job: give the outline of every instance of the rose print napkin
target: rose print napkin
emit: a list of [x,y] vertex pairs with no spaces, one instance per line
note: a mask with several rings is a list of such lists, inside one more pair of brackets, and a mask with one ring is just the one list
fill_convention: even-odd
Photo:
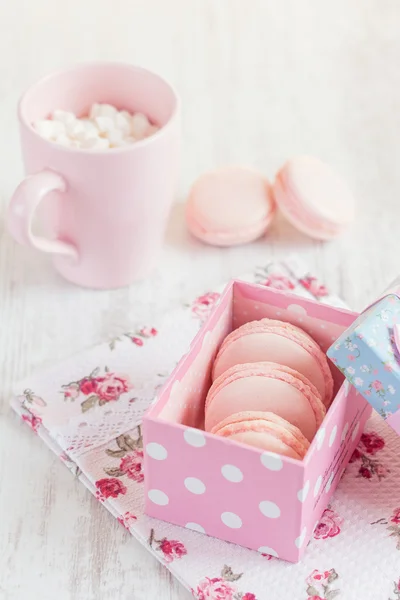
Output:
[[[143,510],[143,453],[140,423],[143,414],[156,392],[181,356],[219,296],[215,290],[198,297],[189,308],[182,308],[167,316],[160,325],[139,328],[71,359],[18,385],[12,406],[25,422],[59,456],[61,460],[123,526],[161,562],[199,600],[331,600],[336,597],[345,600],[400,600],[400,439],[376,414],[372,416],[331,503],[325,511],[301,563],[293,564],[147,517]],[[292,259],[258,268],[243,279],[286,290],[327,303],[343,306],[297,259]]]

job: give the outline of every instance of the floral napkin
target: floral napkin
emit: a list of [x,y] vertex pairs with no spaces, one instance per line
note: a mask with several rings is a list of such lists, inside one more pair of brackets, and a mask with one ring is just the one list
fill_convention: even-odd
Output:
[[[12,406],[25,422],[59,456],[61,460],[123,526],[161,562],[199,600],[331,600],[337,597],[343,600],[400,600],[400,438],[375,413],[371,418],[330,505],[324,512],[302,561],[293,564],[148,517],[144,514],[143,453],[140,423],[142,415],[188,345],[219,296],[219,290],[200,295],[189,307],[181,308],[169,315],[158,325],[144,326],[68,360],[18,385]],[[292,292],[326,303],[343,306],[296,258],[258,268],[241,279]]]

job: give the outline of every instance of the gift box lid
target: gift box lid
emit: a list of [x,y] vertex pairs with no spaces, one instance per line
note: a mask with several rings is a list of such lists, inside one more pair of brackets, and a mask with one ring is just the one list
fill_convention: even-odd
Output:
[[362,312],[349,328],[345,331],[327,351],[327,355],[349,381],[400,436],[400,281],[398,277],[389,287],[379,299]]

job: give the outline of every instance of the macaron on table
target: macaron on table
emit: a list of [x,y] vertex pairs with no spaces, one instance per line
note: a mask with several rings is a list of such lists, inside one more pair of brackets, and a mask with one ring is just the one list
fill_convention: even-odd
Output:
[[294,296],[287,292],[234,280],[226,289],[218,303],[143,419],[144,447],[160,448],[164,460],[158,460],[156,452],[145,453],[146,485],[145,511],[148,515],[256,550],[294,562],[301,558],[311,535],[329,501],[358,442],[371,409],[366,401],[325,358],[326,349],[356,320],[357,314]]

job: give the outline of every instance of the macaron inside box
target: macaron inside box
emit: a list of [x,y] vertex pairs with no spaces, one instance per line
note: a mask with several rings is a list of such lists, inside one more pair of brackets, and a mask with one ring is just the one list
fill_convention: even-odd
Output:
[[[356,318],[356,314],[310,301],[285,292],[241,282],[232,282],[222,295],[220,301],[192,343],[189,352],[183,357],[144,419],[143,425],[146,477],[146,512],[151,516],[190,528],[256,550],[269,553],[293,562],[300,560],[314,528],[327,504],[358,441],[370,412],[368,402],[347,384],[339,371],[332,366],[333,390],[334,398],[310,443],[298,428],[286,423],[282,431],[282,417],[273,412],[269,416],[264,407],[261,416],[242,410],[219,422],[216,431],[204,431],[204,409],[207,395],[212,384],[212,368],[222,342],[230,333],[246,323],[265,318],[279,320],[301,328],[312,337],[324,352]],[[250,445],[242,433],[248,432],[250,420],[252,435],[269,436],[273,451]]]

